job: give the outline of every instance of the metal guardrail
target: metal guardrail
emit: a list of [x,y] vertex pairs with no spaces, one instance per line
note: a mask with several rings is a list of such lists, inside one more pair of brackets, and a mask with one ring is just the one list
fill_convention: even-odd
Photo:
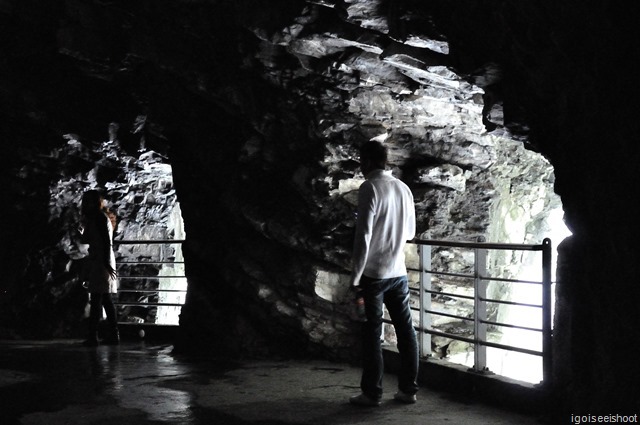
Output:
[[[474,364],[471,370],[480,373],[487,371],[487,346],[542,357],[543,367],[543,385],[551,384],[552,368],[552,314],[551,279],[551,240],[547,238],[540,245],[530,245],[480,242],[459,242],[415,239],[409,242],[418,245],[419,269],[411,268],[407,269],[419,273],[419,309],[411,308],[420,312],[420,322],[418,328],[420,355],[426,357],[431,355],[431,336],[439,336],[473,344],[474,348]],[[487,254],[488,250],[534,251],[542,251],[542,281],[535,281],[490,277],[487,272]],[[431,255],[433,246],[438,247],[447,247],[468,248],[473,250],[474,266],[473,275],[432,270]],[[542,304],[523,303],[487,298],[487,285],[488,281],[509,282],[542,285]],[[494,321],[487,319],[487,303],[493,303],[542,309],[542,328],[535,328]],[[533,350],[487,341],[487,326],[512,328],[542,333],[542,351]],[[473,300],[473,318],[435,311],[431,306],[431,295],[443,295],[453,298]],[[433,275],[456,277],[473,279],[473,296],[434,291],[431,286],[431,279]],[[473,337],[466,337],[432,329],[432,314],[473,322]]]
[[[177,239],[163,239],[161,240],[114,240],[114,245],[163,245],[182,244],[185,240]],[[145,302],[119,301],[113,303],[117,306],[142,307],[182,307],[185,303],[155,303]],[[125,261],[118,261],[115,265],[167,265],[184,264],[184,261],[178,261],[162,259],[157,260]],[[180,275],[132,275],[118,276],[118,280],[168,279],[186,279],[186,275]],[[118,288],[118,294],[125,293],[186,293],[187,289],[122,289]],[[132,324],[129,322],[118,322],[121,324]],[[144,323],[144,325],[153,325],[153,323]]]
[[[487,371],[487,359],[486,348],[490,347],[543,357],[543,385],[551,383],[552,359],[551,355],[552,329],[551,264],[551,240],[547,238],[539,245],[475,242],[460,242],[416,239],[409,242],[418,245],[419,267],[407,269],[419,273],[419,309],[420,320],[418,328],[420,355],[425,358],[431,355],[431,336],[438,336],[473,344],[474,348],[474,363],[472,370],[479,373]],[[486,267],[487,253],[491,250],[542,251],[542,281],[535,281],[503,278],[488,276]],[[474,255],[474,269],[473,274],[456,273],[432,270],[431,265],[431,254],[434,247],[472,248]],[[487,320],[487,303],[493,303],[542,309],[542,328],[534,328]],[[489,281],[507,282],[542,285],[542,304],[521,303],[512,301],[487,298],[487,285]],[[542,333],[542,351],[533,350],[487,341],[487,326],[507,327]],[[438,295],[473,301],[474,313],[472,318],[436,311],[431,308],[431,295]],[[432,275],[474,279],[474,296],[436,291],[431,288],[431,279]],[[432,328],[432,314],[467,321],[472,321],[474,330],[472,338],[439,331]],[[115,240],[114,244],[128,245],[159,244],[182,244],[184,240],[166,239],[168,240]],[[116,302],[115,305],[150,307],[160,306],[183,307],[182,303],[152,303]],[[137,265],[160,264],[179,264],[184,262],[159,260],[117,262],[120,264]],[[166,289],[119,289],[119,293],[135,292],[139,293],[148,292],[187,292],[186,290]],[[180,276],[120,276],[119,279],[140,279],[187,278],[181,274]]]

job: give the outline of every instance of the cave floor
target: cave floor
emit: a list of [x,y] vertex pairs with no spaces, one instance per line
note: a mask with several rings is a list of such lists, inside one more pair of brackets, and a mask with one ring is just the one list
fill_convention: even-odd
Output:
[[262,425],[289,424],[471,424],[540,424],[536,418],[468,401],[457,400],[450,395],[421,388],[417,404],[401,405],[392,400],[396,384],[395,375],[386,376],[384,384],[387,392],[381,407],[365,408],[348,405],[348,397],[359,392],[359,369],[346,364],[314,360],[220,360],[173,354],[171,344],[154,343],[146,340],[125,341],[119,346],[82,347],[79,340],[55,340],[51,341],[0,341],[0,423],[5,425],[22,424],[120,424],[258,424]]

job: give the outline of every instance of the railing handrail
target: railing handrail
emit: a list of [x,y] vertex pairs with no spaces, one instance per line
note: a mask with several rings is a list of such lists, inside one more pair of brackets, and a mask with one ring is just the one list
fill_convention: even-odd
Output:
[[[552,360],[551,355],[552,322],[551,315],[551,241],[546,237],[541,244],[525,244],[473,242],[414,239],[407,242],[418,245],[419,268],[408,268],[408,270],[419,272],[420,279],[419,296],[420,323],[417,329],[420,333],[420,347],[421,355],[431,355],[431,335],[441,336],[473,344],[475,361],[473,370],[479,372],[486,371],[486,347],[492,347],[534,355],[541,356],[543,360],[543,384],[550,385]],[[440,293],[431,289],[431,278],[434,274],[469,278],[474,280],[474,296],[462,295],[457,297],[473,301],[473,319],[463,318],[474,322],[474,337],[458,336],[433,329],[431,315],[440,315],[446,317],[464,319],[449,313],[435,311],[431,307],[431,295]],[[542,281],[531,281],[488,277],[486,269],[486,254],[490,250],[542,251]],[[514,283],[536,283],[542,285],[542,304],[537,305],[489,299],[486,295],[486,283],[490,280]],[[474,273],[467,275],[431,270],[431,246],[442,247],[469,248],[474,250]],[[486,303],[494,302],[518,306],[541,308],[542,312],[542,325],[541,329],[488,320],[486,316]],[[542,332],[542,351],[531,350],[509,345],[489,342],[486,337],[487,325],[506,327]]]
[[484,242],[458,241],[432,240],[420,239],[416,238],[406,242],[420,245],[441,246],[446,247],[473,248],[503,250],[541,251],[545,248],[545,241],[541,244],[520,244],[506,243]]

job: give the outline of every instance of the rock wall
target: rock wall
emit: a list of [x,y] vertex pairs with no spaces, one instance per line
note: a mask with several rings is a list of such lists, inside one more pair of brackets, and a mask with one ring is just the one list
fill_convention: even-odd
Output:
[[[137,117],[145,116],[144,139],[137,132],[121,132],[121,146],[132,153],[142,144],[170,158],[189,242],[184,246],[190,290],[181,320],[182,345],[228,352],[265,352],[286,344],[292,351],[344,358],[354,355],[357,332],[349,322],[346,304],[332,291],[348,271],[355,191],[362,178],[357,169],[357,146],[367,139],[383,140],[391,149],[391,169],[414,189],[421,231],[434,238],[530,241],[539,238],[548,211],[559,204],[550,187],[560,196],[573,237],[563,244],[560,261],[555,335],[557,394],[570,411],[609,412],[635,407],[638,384],[638,289],[632,265],[638,262],[632,201],[638,194],[632,183],[638,156],[634,122],[635,108],[636,9],[603,2],[399,1],[317,1],[285,0],[257,5],[251,1],[169,1],[111,2],[71,0],[48,2],[1,0],[2,38],[0,135],[14,150],[8,151],[6,183],[13,200],[2,222],[28,223],[3,229],[3,258],[8,266],[2,313],[28,310],[42,315],[26,315],[21,327],[46,334],[44,314],[55,316],[70,309],[46,310],[56,296],[41,290],[49,284],[41,271],[50,269],[54,281],[66,259],[55,246],[58,230],[48,227],[48,191],[63,160],[45,158],[72,131],[89,140],[102,140],[105,124],[114,121],[134,130]],[[527,217],[526,224],[514,225],[514,216]]]
[[[31,242],[40,248],[33,251],[19,281],[22,285],[11,288],[20,293],[11,299],[14,317],[7,318],[13,325],[13,329],[23,336],[54,337],[85,336],[85,320],[88,314],[88,294],[81,280],[82,261],[88,256],[88,246],[82,243],[78,228],[80,221],[80,206],[83,192],[90,189],[100,190],[105,198],[105,206],[114,214],[117,222],[114,237],[114,246],[120,279],[120,289],[145,291],[119,294],[118,302],[158,303],[158,297],[163,295],[153,291],[164,285],[165,279],[152,277],[163,275],[164,265],[152,263],[144,265],[123,263],[130,262],[166,260],[180,254],[180,246],[158,245],[121,245],[118,240],[158,240],[183,238],[181,218],[172,179],[171,167],[162,156],[152,151],[137,152],[135,157],[124,152],[112,131],[110,140],[103,142],[80,141],[76,134],[66,134],[60,139],[59,147],[26,162],[21,169],[21,178],[42,184],[49,179],[48,195],[40,194],[48,199],[48,216],[45,223],[33,223],[35,228],[41,231],[40,240]],[[117,309],[119,321],[156,323],[157,308],[122,306]],[[152,276],[144,279],[129,279],[130,276]]]

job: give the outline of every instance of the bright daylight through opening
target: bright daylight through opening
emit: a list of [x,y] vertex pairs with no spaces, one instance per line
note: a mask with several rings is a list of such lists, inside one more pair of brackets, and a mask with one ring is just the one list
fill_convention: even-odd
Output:
[[[487,367],[489,371],[507,377],[531,383],[538,383],[542,381],[543,375],[543,357],[490,347],[487,347]],[[542,329],[542,314],[540,309],[520,306],[502,306],[498,312],[497,316],[500,322],[515,324],[522,327],[537,329]],[[493,342],[542,352],[542,333],[528,330],[504,327],[495,334],[497,339]],[[557,247],[562,240],[571,235],[563,220],[563,213],[562,208],[557,208],[551,211],[547,219],[547,227],[549,231],[546,237],[550,238],[553,245],[552,268],[552,316],[554,311],[555,299],[555,276],[557,256]],[[542,285],[522,283],[512,283],[508,292],[510,301],[532,304],[542,304]],[[542,282],[541,252],[528,252],[522,258],[522,265],[514,279],[520,280]],[[448,358],[450,362],[472,367],[474,363],[474,354],[472,350],[467,352],[455,354]]]
[[60,221],[63,232],[59,245],[69,257],[68,271],[80,270],[89,249],[78,236],[77,227],[80,220],[80,200],[87,189],[99,190],[105,199],[103,207],[115,215],[115,229],[113,241],[118,277],[118,294],[114,297],[119,323],[139,325],[178,325],[180,312],[185,301],[187,288],[182,250],[182,242],[186,237],[180,206],[173,184],[172,168],[164,156],[141,146],[136,156],[130,155],[121,148],[115,133],[111,130],[118,127],[113,123],[109,126],[110,140],[100,143],[81,142],[72,134],[66,135],[67,144],[51,153],[52,158],[65,157],[69,162],[94,164],[92,169],[80,169],[65,173],[63,178],[50,186],[50,222]]

